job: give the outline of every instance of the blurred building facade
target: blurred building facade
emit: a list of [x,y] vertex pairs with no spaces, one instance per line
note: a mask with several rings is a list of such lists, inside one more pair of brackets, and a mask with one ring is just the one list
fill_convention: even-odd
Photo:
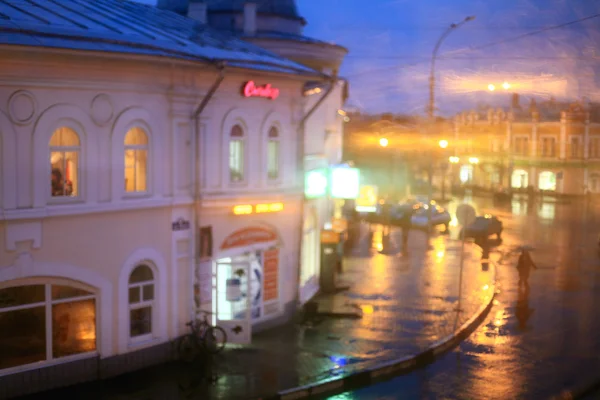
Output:
[[[454,183],[477,186],[487,189],[494,189],[500,186],[518,191],[530,189],[562,195],[579,195],[600,193],[600,123],[595,106],[581,102],[567,104],[543,103],[539,105],[532,101],[525,109],[517,106],[507,110],[491,109],[484,113],[473,111],[464,112],[455,117],[455,135],[452,145],[458,158],[457,171],[453,176]],[[477,156],[479,163],[471,166],[467,160]]]

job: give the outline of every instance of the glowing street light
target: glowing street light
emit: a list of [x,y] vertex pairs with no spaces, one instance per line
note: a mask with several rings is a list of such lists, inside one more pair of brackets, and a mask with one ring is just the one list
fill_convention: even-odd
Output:
[[489,84],[488,86],[488,90],[490,91],[494,91],[495,89],[495,85],[493,84]]
[[450,156],[449,158],[449,162],[453,164],[456,164],[460,162],[460,158],[456,156]]
[[470,157],[469,159],[469,163],[473,164],[477,164],[479,163],[479,159],[476,157]]
[[387,147],[389,142],[387,138],[380,138],[379,141],[379,145],[382,147]]
[[511,86],[508,82],[504,82],[502,85],[503,89],[508,90]]
[[448,147],[448,141],[446,140],[440,140],[439,143],[438,142],[440,148],[445,149]]

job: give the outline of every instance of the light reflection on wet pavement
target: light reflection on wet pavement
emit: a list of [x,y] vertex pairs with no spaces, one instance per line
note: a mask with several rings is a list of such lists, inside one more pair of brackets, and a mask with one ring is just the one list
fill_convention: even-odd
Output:
[[[498,265],[499,294],[485,323],[458,348],[425,369],[367,388],[331,398],[336,400],[349,399],[545,399],[595,375],[600,377],[600,316],[597,310],[600,305],[600,260],[597,241],[600,230],[600,206],[587,206],[582,202],[567,204],[557,202],[529,205],[524,201],[514,201],[506,209],[495,209],[486,200],[476,200],[478,211],[496,214],[503,220],[505,228],[503,250],[519,244],[529,244],[536,248],[532,255],[539,268],[530,277],[531,289],[529,295],[519,294],[517,286],[516,256],[504,265]],[[499,253],[491,257],[499,259]]]

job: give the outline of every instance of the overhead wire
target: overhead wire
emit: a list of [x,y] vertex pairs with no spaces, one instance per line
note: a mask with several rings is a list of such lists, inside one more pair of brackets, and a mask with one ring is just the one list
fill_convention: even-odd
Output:
[[[466,53],[475,51],[523,39],[524,38],[533,36],[553,30],[560,29],[570,26],[596,18],[600,17],[600,12],[589,16],[580,18],[576,20],[570,21],[556,25],[546,27],[542,28],[512,37],[492,42],[477,46],[471,46],[465,49],[455,50],[441,54],[438,58],[444,58],[448,57],[449,53],[455,54],[458,53]],[[348,74],[347,77],[354,77],[367,74],[387,71],[395,69],[400,69],[418,65],[430,61],[431,58],[407,64],[403,64],[380,68],[364,71],[354,74]],[[502,59],[506,59],[503,56]]]

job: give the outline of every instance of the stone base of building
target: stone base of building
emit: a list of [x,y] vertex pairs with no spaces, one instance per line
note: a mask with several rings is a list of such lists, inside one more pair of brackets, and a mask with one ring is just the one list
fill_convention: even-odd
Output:
[[53,365],[45,366],[41,368],[29,370],[0,377],[0,399],[6,399],[73,385],[93,381],[105,379],[137,370],[174,360],[176,356],[174,342],[167,342],[159,345],[128,353],[106,358],[94,357]]
[[286,303],[283,307],[283,314],[275,318],[262,322],[252,325],[252,333],[257,333],[269,330],[288,323],[293,319],[296,313],[298,307],[295,301]]

